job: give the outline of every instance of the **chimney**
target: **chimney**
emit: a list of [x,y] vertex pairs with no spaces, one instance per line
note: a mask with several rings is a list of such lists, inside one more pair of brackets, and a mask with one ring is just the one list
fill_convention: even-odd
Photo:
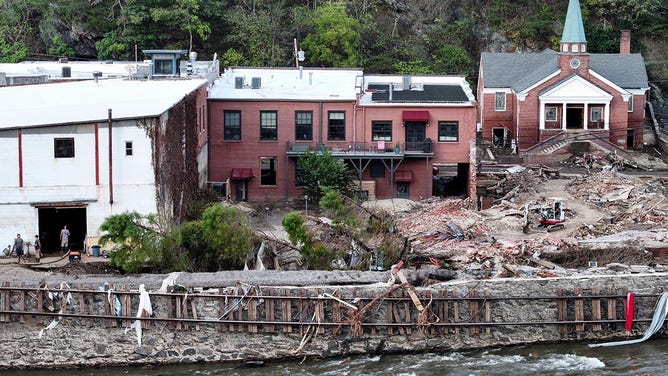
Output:
[[630,54],[630,48],[631,42],[630,31],[628,30],[623,30],[621,31],[620,42],[620,54]]

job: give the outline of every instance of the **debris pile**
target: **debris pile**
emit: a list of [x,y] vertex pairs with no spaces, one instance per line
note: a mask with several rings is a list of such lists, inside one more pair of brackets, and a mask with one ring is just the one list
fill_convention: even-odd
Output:
[[666,192],[668,188],[660,179],[656,179],[648,181],[622,175],[612,171],[597,173],[573,180],[568,189],[573,196],[596,206],[609,215],[597,224],[583,227],[578,235],[582,237],[589,237],[621,232],[629,228],[633,229],[643,225],[654,230],[665,229],[668,223],[668,202],[666,198]]
[[[601,267],[613,262],[647,265],[655,257],[647,250],[668,243],[668,201],[666,197],[667,187],[658,179],[647,181],[625,176],[613,171],[604,171],[579,178],[550,181],[535,168],[508,175],[502,184],[509,186],[512,180],[519,186],[509,189],[514,193],[513,200],[504,200],[491,208],[478,212],[470,210],[467,200],[425,200],[422,207],[413,212],[399,213],[397,221],[399,230],[409,239],[410,248],[406,260],[414,266],[435,264],[439,267],[460,271],[460,278],[490,278],[516,276],[549,277],[576,273],[571,267],[588,269],[588,261],[599,260]],[[547,231],[523,234],[522,229],[526,203],[544,202],[547,194],[564,194],[565,230],[553,233]],[[611,249],[621,245],[627,247],[629,241],[634,243],[633,250],[622,253],[593,251],[593,249]],[[609,234],[618,234],[611,238],[596,238]],[[628,232],[633,229],[652,230],[643,232]],[[616,271],[602,267],[600,272]]]

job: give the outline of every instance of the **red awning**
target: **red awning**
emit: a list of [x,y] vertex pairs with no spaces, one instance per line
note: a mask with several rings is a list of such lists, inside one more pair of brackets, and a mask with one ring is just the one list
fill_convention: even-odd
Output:
[[403,111],[403,115],[402,117],[403,121],[420,122],[427,122],[429,119],[429,111]]
[[395,182],[412,182],[413,178],[413,174],[411,170],[397,170],[395,173]]
[[231,174],[231,179],[234,180],[242,180],[247,179],[253,177],[253,173],[251,168],[233,168]]

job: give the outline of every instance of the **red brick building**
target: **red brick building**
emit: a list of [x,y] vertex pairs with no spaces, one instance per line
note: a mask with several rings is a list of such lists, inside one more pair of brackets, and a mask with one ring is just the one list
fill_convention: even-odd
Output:
[[631,148],[643,144],[644,106],[649,89],[644,59],[641,54],[630,54],[630,35],[628,31],[622,31],[619,54],[589,54],[578,0],[570,0],[559,52],[548,50],[538,53],[482,53],[478,82],[478,119],[484,139],[527,155],[569,154],[575,144],[586,144],[610,150]]
[[360,69],[319,69],[299,68],[229,68],[212,88],[209,95],[209,181],[215,186],[225,187],[232,200],[273,201],[302,197],[302,190],[294,184],[298,158],[306,151],[330,150],[333,156],[344,160],[357,175],[360,194],[375,198],[403,197],[414,199],[433,195],[433,167],[442,164],[452,165],[467,190],[470,142],[475,138],[475,102],[469,86],[463,77],[439,76],[364,76]]

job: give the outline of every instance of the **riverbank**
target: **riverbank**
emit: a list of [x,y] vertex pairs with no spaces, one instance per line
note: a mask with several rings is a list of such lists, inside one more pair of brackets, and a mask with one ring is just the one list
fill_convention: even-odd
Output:
[[[256,271],[134,276],[79,276],[70,280],[64,275],[49,275],[40,283],[66,283],[67,287],[52,288],[51,292],[63,296],[52,301],[64,311],[48,316],[11,314],[2,316],[0,335],[6,339],[0,346],[0,369],[95,367],[206,362],[236,362],[314,359],[364,354],[384,354],[437,351],[441,352],[534,343],[575,342],[600,342],[628,336],[634,338],[642,334],[652,316],[658,296],[665,288],[667,273],[530,279],[517,278],[444,282],[422,288],[387,282],[388,272],[355,272],[356,285],[345,284],[346,272],[296,272]],[[13,293],[7,306],[7,294],[1,296],[3,311],[19,311],[22,300],[26,311],[36,308],[29,291],[38,291],[31,279],[24,281],[27,294]],[[630,333],[624,331],[624,295],[630,291],[636,293],[636,321]],[[144,284],[151,302],[151,314],[142,319],[142,329],[130,328],[142,302],[138,284]],[[104,312],[108,297],[122,297],[122,319]],[[161,288],[168,285],[182,286],[190,292],[174,295],[161,293]],[[105,285],[114,287],[111,292],[96,295],[93,291]],[[279,293],[288,299],[276,300],[271,298]],[[592,317],[598,304],[600,319]],[[288,279],[305,287],[289,284]],[[559,301],[567,303],[560,309]],[[244,308],[230,311],[235,306]],[[412,299],[412,290],[418,301]]]

